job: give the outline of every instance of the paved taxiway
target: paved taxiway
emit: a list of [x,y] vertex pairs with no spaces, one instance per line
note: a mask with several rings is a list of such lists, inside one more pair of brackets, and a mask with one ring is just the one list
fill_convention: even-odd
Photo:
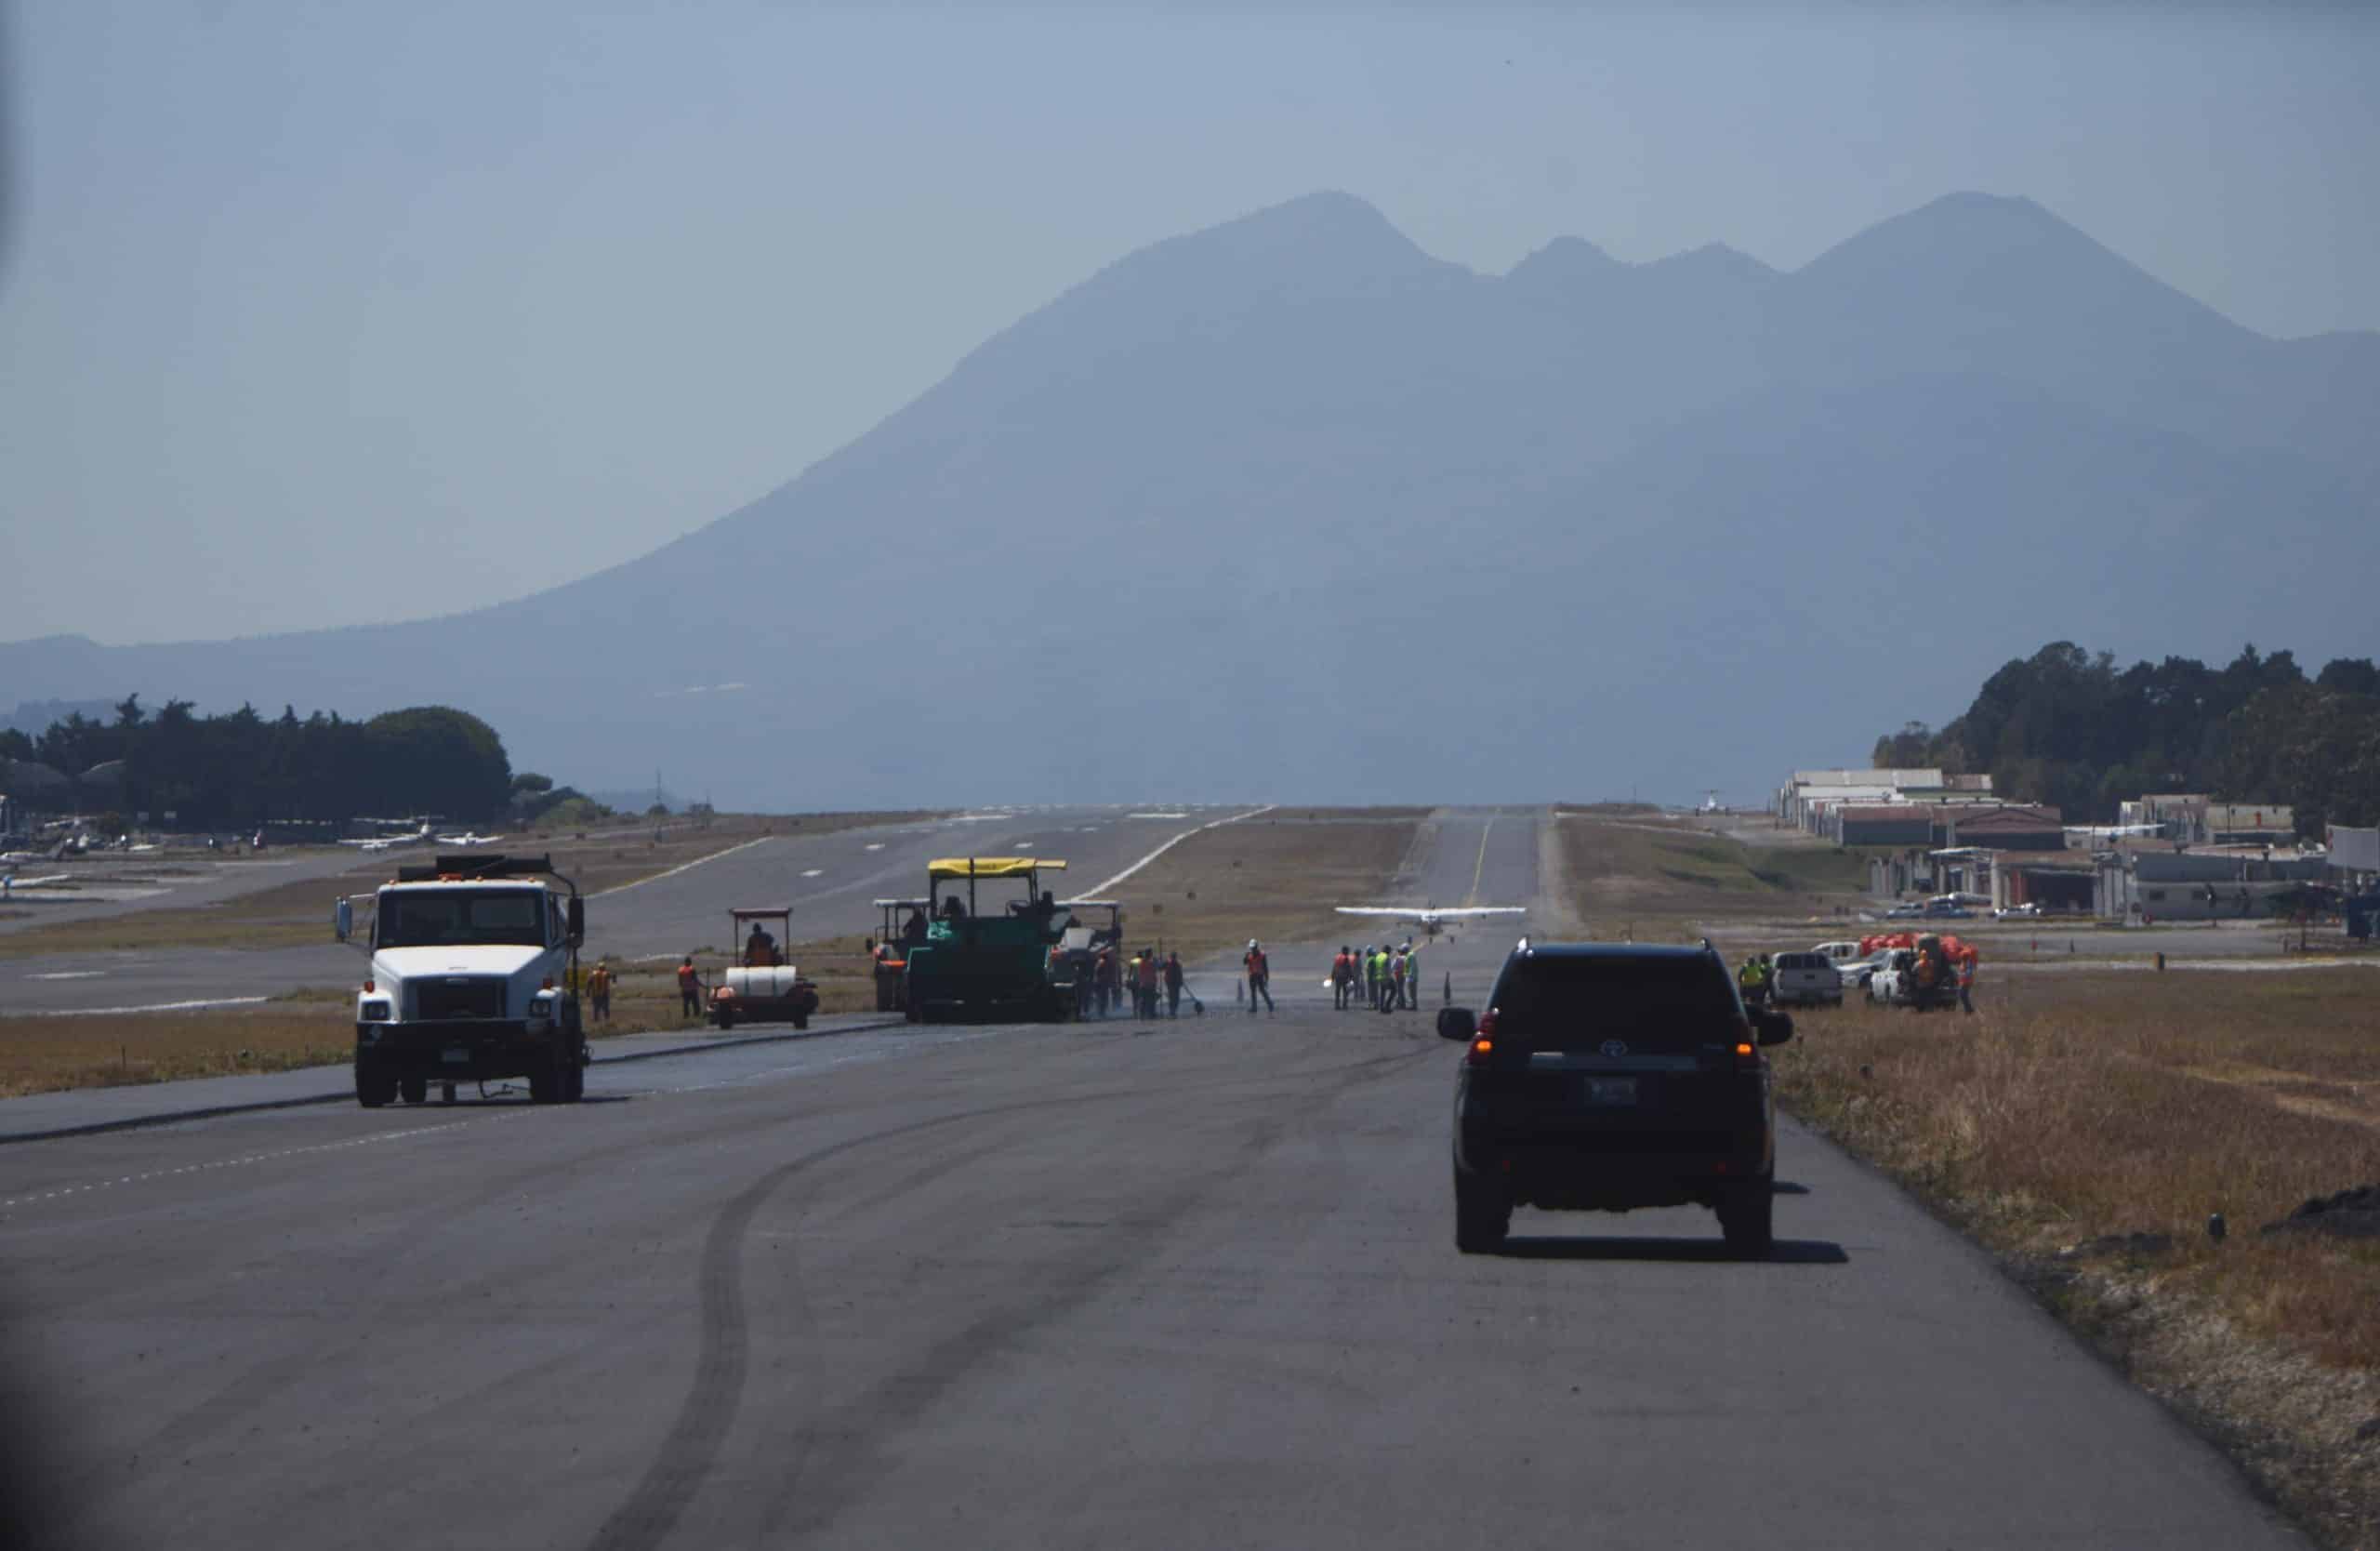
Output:
[[[1430,1036],[1427,1014],[1333,1013],[1319,985],[1325,950],[1276,947],[1276,1017],[1249,1017],[1210,993],[1210,1016],[1162,1025],[900,1028],[596,1070],[586,1105],[300,1110],[11,1147],[0,1220],[10,1327],[63,1544],[390,1546],[1316,1546],[2257,1547],[2293,1544],[2214,1452],[2085,1353],[1960,1240],[1887,1185],[1794,1128],[1782,1137],[1776,1259],[1729,1263],[1706,1213],[1517,1216],[1507,1254],[1465,1258],[1452,1249],[1446,1128],[1454,1049]],[[1431,895],[1500,902],[1533,887],[1532,814],[1439,814],[1409,867]],[[1510,938],[1501,928],[1432,947],[1429,979],[1475,997]]]

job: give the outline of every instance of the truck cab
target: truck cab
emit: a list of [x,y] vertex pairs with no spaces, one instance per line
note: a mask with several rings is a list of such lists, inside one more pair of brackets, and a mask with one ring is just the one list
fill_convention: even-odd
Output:
[[[396,878],[375,892],[364,942],[371,960],[355,1001],[355,1089],[360,1105],[377,1108],[398,1097],[420,1104],[434,1081],[451,1102],[457,1082],[525,1078],[535,1103],[574,1102],[582,1096],[588,1057],[577,994],[577,950],[584,937],[584,907],[575,882],[553,872],[549,857],[440,856],[431,865],[401,868]],[[340,941],[355,936],[351,901],[340,900],[335,920]]]

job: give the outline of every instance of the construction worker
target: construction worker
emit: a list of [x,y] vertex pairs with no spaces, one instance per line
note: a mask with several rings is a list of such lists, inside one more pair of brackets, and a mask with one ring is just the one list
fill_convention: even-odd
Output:
[[1334,988],[1334,1008],[1343,1010],[1352,1003],[1355,976],[1354,954],[1350,947],[1343,944],[1333,961],[1332,981]]
[[1971,949],[1957,961],[1957,990],[1962,1011],[1971,1015],[1975,1010],[1971,996],[1977,957]]
[[1375,945],[1365,945],[1361,953],[1361,969],[1368,1004],[1376,1009],[1379,998],[1379,968]]
[[1168,954],[1163,969],[1163,981],[1168,1001],[1168,1016],[1178,1018],[1178,1011],[1184,986],[1184,973],[1177,951]]
[[592,1017],[597,1021],[608,1021],[610,1017],[612,974],[607,965],[599,961],[587,976],[587,988],[591,1000]]
[[1388,976],[1388,994],[1386,1000],[1386,1011],[1395,1011],[1403,1006],[1407,964],[1404,951],[1401,948],[1394,951],[1390,960]]
[[703,1014],[700,993],[701,988],[699,976],[689,955],[682,959],[677,970],[677,978],[681,999],[681,1015],[700,1019]]
[[1418,1010],[1421,980],[1421,973],[1417,948],[1408,941],[1406,949],[1406,988],[1408,1007]]
[[1144,949],[1138,961],[1137,991],[1141,1018],[1153,1020],[1156,1016],[1159,980],[1159,967],[1155,949],[1151,948]]
[[1095,973],[1098,1014],[1104,1019],[1120,999],[1119,963],[1116,945],[1112,944],[1102,947],[1097,957]]
[[759,921],[755,921],[745,946],[744,961],[747,966],[763,967],[773,965],[775,961],[774,938]]
[[1747,1006],[1755,1007],[1760,1004],[1763,992],[1763,980],[1757,955],[1748,955],[1738,970],[1739,990]]
[[1268,1015],[1276,1012],[1269,992],[1269,961],[1257,940],[1250,938],[1243,960],[1248,980],[1248,1004],[1250,1015],[1254,1016],[1256,1001],[1261,996],[1264,1001]]

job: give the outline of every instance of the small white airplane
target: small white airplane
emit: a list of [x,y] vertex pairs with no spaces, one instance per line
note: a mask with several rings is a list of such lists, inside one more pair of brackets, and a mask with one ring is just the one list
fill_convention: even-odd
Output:
[[1421,907],[1342,907],[1334,908],[1338,913],[1360,917],[1383,918],[1403,923],[1421,926],[1429,938],[1436,938],[1447,927],[1472,919],[1526,914],[1525,907],[1462,907],[1455,908]]
[[436,836],[437,842],[443,845],[452,845],[469,848],[493,843],[502,839],[502,835],[483,835],[470,831],[456,834]]
[[384,852],[390,849],[422,842],[431,838],[430,824],[426,820],[415,830],[373,838],[343,840],[337,843],[356,848],[367,853]]

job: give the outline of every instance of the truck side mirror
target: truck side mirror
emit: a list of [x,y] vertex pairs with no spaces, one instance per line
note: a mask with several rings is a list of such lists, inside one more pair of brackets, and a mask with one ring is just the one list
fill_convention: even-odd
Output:
[[1791,1040],[1793,1033],[1793,1024],[1790,1015],[1780,1012],[1761,1009],[1755,1012],[1754,1016],[1757,1044],[1764,1046],[1781,1044]]
[[353,912],[351,899],[341,897],[335,902],[334,925],[337,941],[343,944],[350,941],[353,926]]
[[1436,1031],[1441,1038],[1452,1041],[1469,1041],[1474,1037],[1476,1030],[1475,1016],[1470,1009],[1460,1007],[1446,1007],[1439,1012],[1436,1021]]
[[585,903],[582,897],[574,895],[568,901],[566,908],[566,934],[569,944],[575,948],[584,942],[586,931]]

